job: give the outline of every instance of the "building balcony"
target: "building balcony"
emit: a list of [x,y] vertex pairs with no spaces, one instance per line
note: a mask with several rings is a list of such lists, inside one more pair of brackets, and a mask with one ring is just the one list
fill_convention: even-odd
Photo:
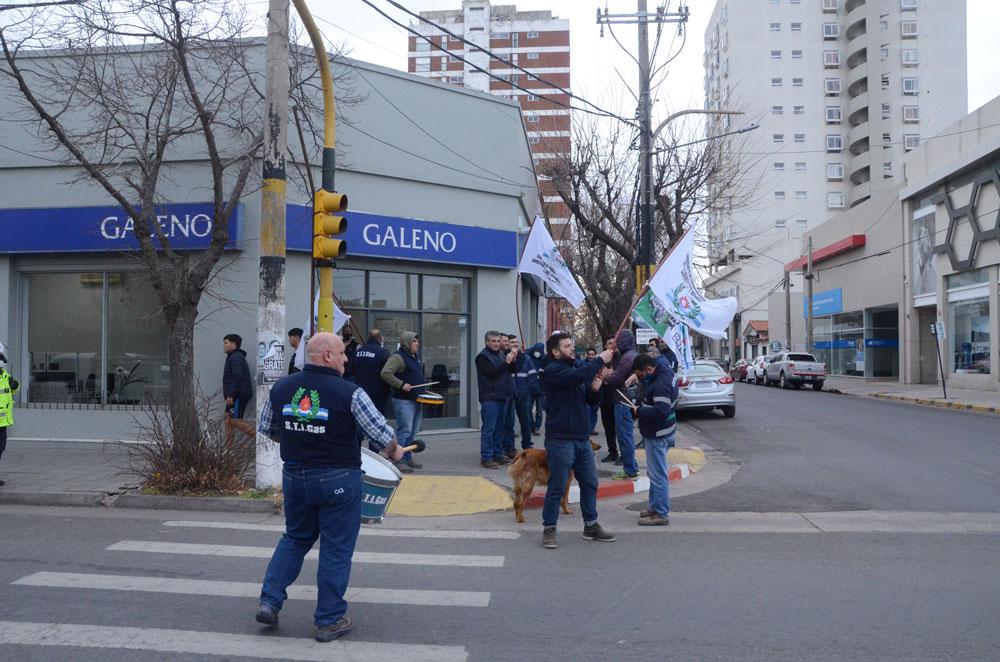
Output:
[[857,126],[868,121],[869,113],[869,94],[861,94],[848,100],[847,107],[847,119],[850,126]]
[[857,39],[854,43],[850,44],[846,50],[847,55],[846,64],[848,68],[854,68],[867,62],[867,39]]
[[871,185],[869,180],[852,187],[849,194],[849,207],[853,208],[867,200],[871,197]]
[[849,43],[860,36],[864,36],[866,32],[867,9],[864,2],[861,2],[848,11],[847,11],[845,23],[845,37]]
[[847,146],[851,153],[856,155],[869,150],[870,130],[870,125],[867,121],[857,126],[850,128],[847,135]]
[[870,164],[871,154],[869,150],[856,155],[852,155],[849,162],[849,178],[853,185],[861,184],[870,180]]
[[858,96],[867,92],[868,88],[868,69],[865,65],[849,70],[847,76],[847,92],[849,96],[853,98]]

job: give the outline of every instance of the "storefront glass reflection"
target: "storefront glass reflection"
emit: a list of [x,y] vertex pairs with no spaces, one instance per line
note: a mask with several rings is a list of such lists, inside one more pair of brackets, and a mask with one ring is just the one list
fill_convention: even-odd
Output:
[[953,372],[961,374],[987,374],[991,373],[990,356],[991,348],[989,302],[987,296],[965,301],[948,303],[949,325],[948,334],[950,367]]

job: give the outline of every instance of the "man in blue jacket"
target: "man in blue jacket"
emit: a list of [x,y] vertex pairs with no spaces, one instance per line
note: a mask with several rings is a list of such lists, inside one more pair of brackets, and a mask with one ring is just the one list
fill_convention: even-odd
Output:
[[528,449],[533,447],[532,436],[532,424],[531,407],[534,396],[541,390],[536,367],[531,358],[521,350],[519,338],[513,334],[509,339],[511,351],[517,354],[513,361],[514,371],[514,395],[513,406],[520,429],[522,441],[521,445],[522,449]]
[[253,396],[253,384],[245,351],[241,349],[242,339],[238,334],[232,333],[224,336],[223,346],[226,356],[223,379],[223,396],[225,400],[225,413],[224,418],[227,444],[232,445],[234,441],[234,426],[248,436],[255,438],[255,432],[253,424],[242,419]]
[[657,358],[647,355],[638,355],[633,363],[633,371],[640,384],[640,397],[635,413],[639,423],[639,430],[645,443],[647,458],[647,471],[650,483],[649,494],[649,508],[641,514],[638,524],[644,526],[669,525],[669,487],[667,457],[668,449],[675,444],[676,421],[674,412],[677,396],[674,374],[667,359],[663,357]]
[[354,366],[354,380],[368,395],[380,413],[385,413],[389,395],[389,386],[381,377],[381,372],[389,358],[389,353],[383,346],[384,340],[378,328],[374,328],[369,331],[367,342],[356,349],[353,360]]
[[542,383],[546,402],[545,443],[550,474],[543,506],[543,547],[554,550],[557,546],[556,529],[561,499],[567,484],[569,471],[572,470],[580,486],[580,505],[584,523],[583,537],[588,540],[614,542],[616,537],[604,531],[598,522],[596,499],[598,481],[595,461],[589,438],[589,423],[587,405],[599,402],[600,381],[597,377],[602,369],[611,361],[612,353],[606,349],[597,358],[580,367],[574,366],[574,342],[571,336],[563,332],[555,332],[546,342],[547,359],[542,377]]

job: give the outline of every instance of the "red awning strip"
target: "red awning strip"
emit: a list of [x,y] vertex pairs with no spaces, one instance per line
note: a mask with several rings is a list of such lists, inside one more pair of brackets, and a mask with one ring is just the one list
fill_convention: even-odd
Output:
[[[866,235],[862,234],[850,235],[850,236],[831,244],[813,251],[813,262],[814,264],[851,250],[862,247],[866,245]],[[788,272],[799,270],[805,267],[808,260],[806,255],[784,265],[785,271]]]

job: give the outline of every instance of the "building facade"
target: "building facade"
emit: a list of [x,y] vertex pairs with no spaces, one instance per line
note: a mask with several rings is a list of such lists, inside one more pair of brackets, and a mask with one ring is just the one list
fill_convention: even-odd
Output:
[[[966,8],[964,0],[943,3],[930,0],[718,0],[705,35],[705,108],[742,110],[761,127],[750,136],[745,159],[751,160],[758,191],[748,206],[716,213],[708,222],[710,276],[707,286],[739,297],[742,327],[750,320],[767,319],[770,293],[782,277],[781,265],[799,256],[802,237],[810,230],[892,186],[902,174],[904,155],[966,113]],[[720,134],[734,126],[732,118],[709,118],[708,135]],[[801,279],[793,274],[793,288],[801,292]]]
[[[538,212],[538,195],[519,107],[507,100],[364,63],[337,60],[334,74],[356,100],[339,106],[337,188],[349,195],[347,257],[336,262],[333,291],[351,318],[356,337],[379,327],[392,351],[403,330],[420,333],[425,376],[445,398],[444,406],[428,405],[426,427],[467,427],[478,423],[473,359],[486,329],[516,329],[515,309],[520,304],[525,340],[541,338],[537,293],[525,286],[516,302],[516,264],[522,227]],[[16,438],[134,440],[137,422],[171,389],[165,330],[157,299],[135,258],[131,222],[102,189],[76,177],[77,170],[31,156],[44,151],[33,135],[11,124],[0,131],[2,143],[17,149],[0,153],[0,194],[0,337],[9,348],[14,375],[26,386],[18,393]],[[200,306],[194,341],[197,386],[218,408],[223,366],[222,337],[229,332],[242,335],[252,373],[264,351],[256,344],[260,202],[259,186],[251,182],[230,222],[230,242]],[[169,174],[159,221],[179,251],[206,247],[213,223],[207,162],[194,143],[163,166]],[[286,327],[308,327],[310,309],[312,225],[311,194],[301,158],[288,160]],[[248,71],[263,72],[263,43],[247,50]],[[499,118],[492,132],[482,132],[475,118],[487,115]],[[2,102],[6,115],[18,112],[19,97],[9,93]],[[317,154],[312,154],[313,180],[320,181]],[[420,123],[427,135],[412,131],[411,119]],[[480,170],[458,157],[476,157]]]

